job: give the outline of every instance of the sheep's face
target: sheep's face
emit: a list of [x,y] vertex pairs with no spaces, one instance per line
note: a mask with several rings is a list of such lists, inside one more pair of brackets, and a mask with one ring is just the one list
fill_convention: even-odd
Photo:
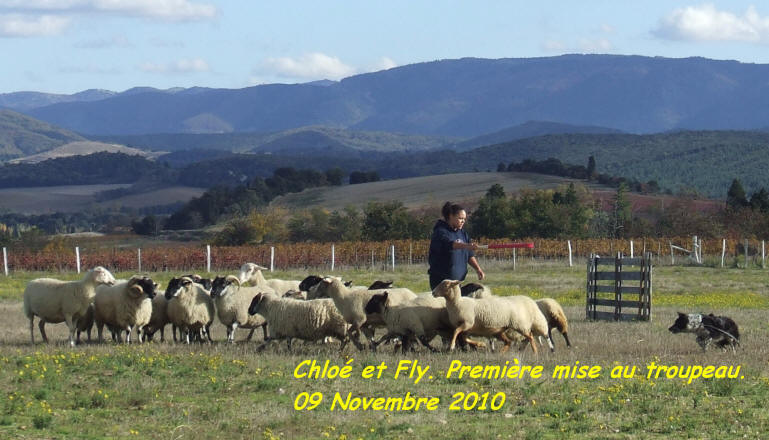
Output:
[[183,286],[182,280],[189,280],[189,278],[177,278],[175,277],[170,280],[165,292],[165,297],[168,301],[179,294]]
[[319,276],[315,275],[310,275],[300,282],[299,287],[300,291],[309,291],[313,287],[320,283],[323,279]]
[[382,312],[386,306],[388,297],[388,292],[383,292],[385,293],[373,295],[372,297],[366,305],[364,310],[366,314],[382,313]]
[[105,268],[101,266],[97,266],[92,270],[93,274],[93,279],[96,284],[101,284],[114,285],[116,281],[113,275]]
[[469,283],[460,287],[461,292],[461,296],[469,296],[479,290],[483,290],[484,286],[481,285],[477,283]]
[[249,306],[248,311],[249,314],[252,315],[258,314],[260,310],[262,302],[263,302],[266,295],[262,293],[258,293],[252,300]]
[[263,270],[267,270],[267,268],[261,266],[254,263],[246,263],[241,266],[240,271],[238,278],[242,283],[248,282],[257,272]]
[[240,281],[235,277],[230,275],[225,277],[218,276],[213,280],[211,290],[211,296],[214,297],[221,296],[225,296],[233,290],[232,287],[236,286],[240,287]]
[[142,277],[135,283],[140,286],[141,286],[142,292],[147,298],[152,299],[155,297],[156,291],[155,292],[156,284],[152,279],[148,277]]
[[459,287],[458,287],[461,281],[451,280],[443,280],[432,292],[433,297],[455,298],[461,296],[461,291]]
[[393,281],[391,280],[386,281],[376,280],[368,287],[368,290],[376,290],[387,289],[392,287]]

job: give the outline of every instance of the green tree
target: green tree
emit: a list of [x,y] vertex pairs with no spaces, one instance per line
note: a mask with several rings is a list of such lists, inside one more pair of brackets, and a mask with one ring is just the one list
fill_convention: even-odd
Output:
[[749,203],[747,199],[746,193],[739,179],[733,179],[733,180],[727,193],[727,198],[726,202],[728,207],[736,209],[749,206]]
[[380,241],[396,239],[412,238],[412,234],[416,233],[419,228],[416,221],[407,211],[401,201],[391,201],[389,202],[369,202],[364,209],[364,217],[362,231],[363,238],[367,240],[376,241]]
[[588,181],[592,181],[596,179],[597,177],[596,162],[594,156],[590,155],[588,160],[587,171],[587,177]]
[[623,237],[625,225],[631,220],[631,206],[627,194],[628,190],[626,182],[621,182],[615,194],[615,196],[612,202],[611,223],[611,233],[614,238]]

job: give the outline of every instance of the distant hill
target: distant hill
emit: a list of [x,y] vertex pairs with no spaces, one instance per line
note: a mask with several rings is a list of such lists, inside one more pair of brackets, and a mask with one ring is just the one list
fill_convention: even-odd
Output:
[[58,103],[69,102],[88,102],[108,98],[117,94],[111,91],[96,89],[91,89],[73,94],[56,94],[30,91],[6,93],[0,95],[0,109],[8,109],[18,111],[25,111]]
[[73,156],[93,154],[99,152],[122,153],[128,155],[138,155],[149,159],[153,159],[165,153],[163,152],[150,152],[115,144],[109,144],[100,142],[88,141],[78,141],[69,143],[45,152],[19,158],[8,161],[9,164],[28,163],[37,163],[45,160]]
[[179,134],[132,135],[112,136],[94,136],[95,139],[146,149],[171,151],[188,150],[223,150],[235,152],[249,152],[291,154],[358,154],[355,152],[397,152],[435,150],[457,142],[456,138],[441,136],[427,136],[382,132],[350,130],[319,126],[311,126],[270,133]]
[[679,129],[754,129],[765,126],[769,116],[769,65],[695,58],[675,59],[656,57],[609,55],[565,55],[556,57],[515,59],[460,59],[419,63],[351,77],[321,86],[314,84],[270,84],[238,89],[198,89],[166,90],[140,89],[91,102],[58,103],[29,110],[29,115],[87,135],[169,133],[273,132],[318,125],[360,130],[426,134],[468,138],[494,132],[532,120],[549,121],[580,126],[608,127],[632,133],[651,133]]
[[458,151],[465,151],[484,146],[508,142],[531,137],[535,137],[552,134],[570,134],[574,133],[597,134],[622,133],[618,130],[603,127],[585,126],[579,126],[554,122],[540,121],[528,121],[526,123],[488,134],[480,136],[460,142],[451,147]]
[[[278,197],[271,202],[271,206],[277,206],[295,209],[306,209],[316,207],[322,207],[331,211],[344,209],[348,204],[361,208],[371,201],[384,202],[394,200],[401,201],[408,209],[432,208],[436,210],[447,200],[476,204],[493,184],[501,184],[507,193],[513,193],[523,188],[540,189],[552,189],[578,181],[559,177],[528,173],[485,173],[463,173],[426,176],[340,186],[312,188]],[[598,185],[589,185],[594,189],[609,189]]]
[[524,139],[481,148],[463,154],[464,161],[477,167],[490,166],[495,163],[554,157],[565,163],[587,165],[588,156],[595,156],[598,172],[637,179],[643,182],[655,180],[664,188],[677,191],[681,188],[690,188],[710,197],[725,198],[727,189],[734,178],[739,178],[748,192],[757,191],[760,187],[769,188],[769,133],[742,131],[680,131],[668,133],[649,135],[609,134],[575,134],[553,135]]
[[83,137],[75,133],[9,110],[0,110],[0,161],[34,154],[52,149],[73,141],[86,141]]

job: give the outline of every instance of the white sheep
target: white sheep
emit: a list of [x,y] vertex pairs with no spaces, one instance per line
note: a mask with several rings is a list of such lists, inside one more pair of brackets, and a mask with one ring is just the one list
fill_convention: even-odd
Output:
[[185,335],[185,339],[186,343],[190,344],[190,335],[193,331],[197,333],[210,326],[213,321],[215,313],[215,309],[212,298],[202,285],[193,282],[192,278],[182,277],[179,285],[175,290],[166,292],[166,297],[171,296],[167,306],[167,313],[171,323],[177,326]]
[[309,341],[314,341],[330,336],[337,338],[342,341],[341,347],[342,351],[347,343],[347,323],[339,312],[331,299],[300,300],[289,298],[282,298],[272,294],[259,293],[252,300],[247,312],[252,315],[258,314],[264,316],[270,327],[270,340],[286,339],[288,348],[290,351],[292,338],[296,338]]
[[436,351],[429,342],[438,334],[450,335],[452,329],[444,298],[427,297],[419,296],[413,300],[404,301],[399,304],[391,304],[388,291],[383,293],[373,295],[371,299],[366,305],[365,310],[367,314],[380,314],[384,321],[388,332],[380,341],[395,337],[401,337],[403,354],[406,353],[414,338],[432,351]]
[[260,314],[249,315],[248,310],[254,295],[253,291],[241,287],[240,280],[236,277],[231,275],[226,277],[216,277],[213,281],[211,293],[216,307],[217,314],[221,323],[226,327],[228,342],[233,343],[236,329],[242,328],[251,330],[246,340],[250,340],[256,328],[262,327],[264,340],[268,340],[267,327],[267,320]]
[[111,273],[103,267],[99,266],[88,271],[80,281],[65,281],[48,278],[41,278],[30,281],[27,285],[24,293],[23,310],[30,322],[29,326],[32,344],[34,344],[33,322],[36,315],[40,318],[39,327],[43,339],[47,344],[48,340],[44,328],[45,322],[55,323],[66,322],[69,329],[69,342],[71,346],[75,346],[75,334],[79,320],[85,315],[94,297],[96,286],[103,284],[112,284],[116,281]]
[[290,290],[302,290],[299,288],[301,281],[274,279],[276,278],[266,279],[261,272],[268,269],[254,263],[245,263],[241,266],[238,278],[243,285],[250,282],[257,286],[267,286],[274,290],[279,296]]
[[98,341],[103,343],[103,329],[106,324],[113,332],[113,338],[120,342],[121,338],[120,333],[126,330],[126,343],[130,344],[132,331],[136,327],[139,343],[143,342],[143,329],[150,321],[152,313],[152,300],[155,295],[155,283],[148,277],[135,276],[128,280],[119,282],[111,286],[101,286],[97,287],[94,299],[94,321],[97,327]]
[[543,298],[535,301],[540,310],[547,320],[548,326],[548,336],[552,342],[552,336],[551,332],[553,328],[556,328],[562,335],[566,342],[567,347],[571,347],[571,346],[568,336],[568,321],[564,311],[560,304],[554,298]]
[[460,281],[450,280],[444,280],[433,291],[433,296],[445,298],[449,317],[454,328],[450,349],[454,350],[457,337],[462,333],[473,335],[498,338],[505,343],[503,351],[508,350],[512,342],[505,332],[512,329],[524,336],[532,344],[532,348],[536,354],[537,350],[532,333],[533,327],[537,333],[546,334],[547,330],[547,324],[533,300],[529,299],[537,313],[541,316],[541,320],[536,319],[537,315],[533,315],[529,313],[528,307],[523,307],[524,301],[519,305],[516,300],[510,300],[505,298],[495,297],[476,299],[461,296]]
[[[359,349],[363,349],[360,339],[360,334],[362,330],[372,344],[374,337],[373,327],[379,325],[385,325],[379,314],[367,315],[364,309],[373,295],[384,292],[380,290],[350,289],[338,277],[326,277],[317,287],[316,294],[321,297],[330,297],[350,327],[348,331],[351,340]],[[410,290],[405,288],[388,289],[390,302],[394,305],[404,301],[416,298],[416,294]]]

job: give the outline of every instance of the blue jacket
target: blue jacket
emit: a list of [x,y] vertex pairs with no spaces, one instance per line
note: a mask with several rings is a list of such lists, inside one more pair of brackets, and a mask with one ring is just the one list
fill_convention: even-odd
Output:
[[469,235],[462,229],[456,230],[443,220],[438,220],[434,226],[429,251],[428,261],[430,266],[428,272],[430,274],[431,284],[433,284],[433,280],[439,282],[444,279],[460,280],[464,280],[467,274],[467,264],[470,258],[474,256],[473,250],[459,249],[452,249],[453,243],[458,241],[464,243],[470,243]]

